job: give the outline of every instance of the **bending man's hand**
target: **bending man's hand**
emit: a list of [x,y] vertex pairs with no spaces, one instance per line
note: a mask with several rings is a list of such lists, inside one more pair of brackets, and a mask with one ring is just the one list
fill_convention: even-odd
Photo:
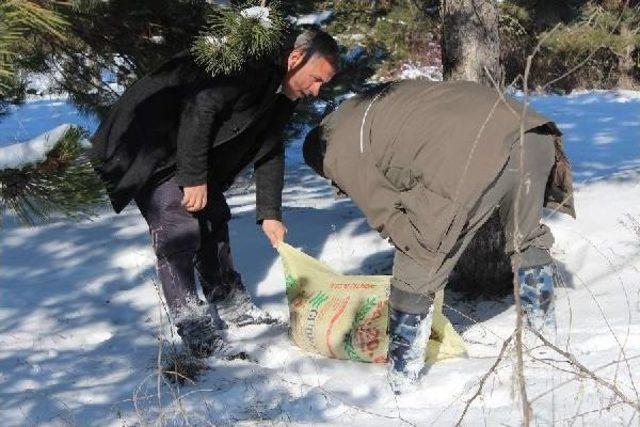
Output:
[[183,189],[184,195],[181,203],[187,211],[192,212],[196,212],[202,210],[206,206],[207,202],[207,184],[197,185],[198,186],[184,187]]
[[286,227],[284,225],[281,221],[270,219],[265,219],[262,223],[262,229],[265,234],[274,248],[277,247],[278,243],[282,242],[287,231]]

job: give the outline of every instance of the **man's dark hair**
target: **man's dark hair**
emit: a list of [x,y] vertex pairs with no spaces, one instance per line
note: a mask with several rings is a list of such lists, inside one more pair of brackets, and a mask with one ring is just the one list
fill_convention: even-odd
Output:
[[339,48],[338,44],[334,38],[326,32],[316,26],[307,26],[295,36],[293,44],[293,50],[302,49],[305,53],[304,61],[306,62],[309,58],[315,54],[319,55],[325,58],[336,68],[338,68],[339,62]]

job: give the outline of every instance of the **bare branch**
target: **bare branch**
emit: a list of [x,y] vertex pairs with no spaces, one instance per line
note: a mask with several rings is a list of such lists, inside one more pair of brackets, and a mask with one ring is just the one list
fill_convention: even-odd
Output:
[[635,401],[624,394],[616,385],[609,382],[598,376],[591,370],[579,362],[574,355],[561,349],[552,343],[539,332],[532,328],[528,329],[548,347],[564,357],[568,360],[583,374],[597,383],[613,392],[620,400],[635,410],[640,412],[640,402]]

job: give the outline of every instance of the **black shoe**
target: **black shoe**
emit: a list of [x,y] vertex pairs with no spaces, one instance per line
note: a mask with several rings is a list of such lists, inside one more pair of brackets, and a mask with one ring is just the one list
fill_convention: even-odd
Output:
[[214,320],[208,315],[194,317],[182,320],[177,325],[177,332],[181,337],[184,344],[195,357],[202,358],[210,357],[215,352],[223,349],[223,341],[219,330],[216,326]]
[[242,283],[239,283],[234,286],[227,296],[223,300],[216,304],[219,313],[226,323],[239,327],[250,325],[265,324],[272,324],[277,323],[277,320],[258,307],[252,302],[251,297]]

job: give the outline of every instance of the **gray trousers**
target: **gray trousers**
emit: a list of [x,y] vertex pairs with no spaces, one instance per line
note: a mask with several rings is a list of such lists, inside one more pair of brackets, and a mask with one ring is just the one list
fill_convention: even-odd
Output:
[[230,211],[222,192],[213,185],[209,183],[207,205],[201,212],[189,213],[181,204],[183,191],[172,178],[161,184],[144,190],[134,199],[149,226],[153,246],[157,259],[157,273],[162,286],[163,293],[172,316],[177,317],[191,301],[199,301],[196,288],[195,274],[197,273],[206,299],[211,302],[221,299],[227,294],[231,286],[241,284],[241,276],[235,271],[231,255],[227,222],[230,218]]
[[[523,143],[523,170],[520,169],[521,145],[519,141],[513,145],[506,165],[482,196],[468,216],[466,223],[456,243],[438,268],[431,272],[396,248],[391,283],[390,305],[397,310],[414,314],[423,314],[427,312],[435,292],[444,287],[450,274],[466,248],[483,224],[490,218],[494,211],[498,209],[501,223],[504,228],[507,242],[506,251],[516,265],[523,267],[544,265],[552,262],[549,252],[554,240],[549,228],[541,223],[545,190],[549,175],[555,159],[555,150],[552,136],[528,132]],[[521,195],[517,198],[518,188],[521,188]],[[520,253],[516,253],[516,242]]]

